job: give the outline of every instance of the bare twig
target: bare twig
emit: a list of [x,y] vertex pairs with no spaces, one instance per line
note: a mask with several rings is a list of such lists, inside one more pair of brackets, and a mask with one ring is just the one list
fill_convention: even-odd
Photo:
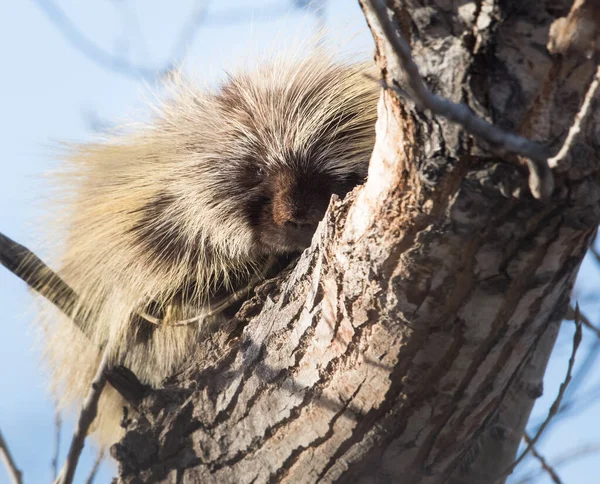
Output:
[[[562,452],[561,455],[554,459],[554,469],[566,463],[571,463],[576,459],[600,452],[600,445],[585,445],[566,452]],[[527,484],[533,482],[535,478],[545,472],[543,469],[541,470],[536,470],[520,477],[514,484]]]
[[[86,334],[84,322],[79,312],[73,317],[73,310],[77,303],[78,296],[61,278],[30,250],[0,233],[0,264],[6,267],[11,272],[24,281],[30,287],[52,303],[66,315],[73,320],[74,324]],[[107,377],[109,382],[123,397],[129,403],[135,408],[138,402],[128,399],[133,395],[139,395],[139,390],[143,386],[132,372],[128,370],[129,374],[127,381],[122,379],[116,380],[111,372]],[[99,351],[104,350],[101,345]]]
[[460,124],[466,131],[498,148],[525,157],[530,172],[529,185],[533,195],[537,198],[547,198],[551,195],[554,185],[553,177],[547,162],[548,154],[547,148],[540,144],[517,135],[509,133],[478,117],[464,104],[452,102],[431,92],[425,84],[420,74],[419,69],[412,57],[409,45],[393,25],[383,1],[379,0],[362,0],[363,8],[369,13],[368,17],[379,24],[379,28],[383,33],[397,56],[398,67],[388,66],[391,75],[395,83],[400,79],[406,79],[408,86],[402,86],[416,103],[437,115],[442,116],[452,122]]
[[[105,69],[136,79],[153,80],[166,74],[181,62],[199,30],[199,26],[206,22],[207,16],[209,1],[198,2],[187,17],[188,19],[174,43],[168,60],[164,62],[162,66],[156,67],[138,65],[121,56],[116,56],[99,47],[82,33],[61,8],[52,0],[36,0],[41,9],[69,43],[94,63]],[[256,16],[261,17],[278,18],[289,14],[290,6],[281,5],[279,1],[262,8],[236,8],[235,10],[217,11],[212,14],[210,25],[227,25],[242,21],[246,21]],[[306,8],[310,6],[321,26],[322,24],[323,8],[316,8],[308,2],[292,2],[292,6],[298,9]]]
[[200,27],[206,19],[210,1],[206,0],[202,2],[196,0],[196,4],[192,11],[188,16],[188,19],[181,32],[171,51],[171,60],[165,63],[165,67],[159,72],[164,72],[172,69],[176,66],[181,63],[194,38]]
[[525,457],[529,453],[540,437],[549,423],[558,411],[562,400],[572,377],[572,372],[574,365],[576,354],[582,339],[582,324],[579,311],[579,305],[575,306],[575,316],[574,320],[576,327],[573,339],[573,344],[571,356],[568,363],[567,373],[565,379],[561,385],[557,396],[550,408],[546,419],[538,429],[534,437],[527,442],[527,447],[506,471],[501,474],[496,482],[499,482],[511,473],[516,467]]
[[[600,338],[598,338],[589,347],[586,354],[580,364],[578,371],[574,373],[571,382],[558,411],[554,417],[538,440],[538,444],[548,436],[548,432],[551,426],[555,425],[559,420],[584,412],[586,408],[597,402],[600,394],[600,385],[582,394],[577,392],[584,382],[588,381],[588,376],[596,367],[596,363],[600,354]],[[543,422],[529,426],[537,432]],[[566,401],[564,401],[570,394],[572,396]],[[581,318],[584,318],[582,313]]]
[[555,470],[548,464],[546,460],[537,450],[533,444],[531,437],[526,433],[524,435],[524,439],[527,444],[531,446],[531,452],[534,457],[540,462],[542,468],[550,477],[555,484],[562,484],[562,482]]
[[570,320],[575,320],[578,316],[581,323],[590,330],[595,333],[598,338],[600,338],[600,329],[595,326],[584,313],[578,312],[578,309],[574,308],[572,304],[570,304],[566,315],[565,314],[565,319]]
[[[28,249],[0,233],[0,264],[4,266],[10,271],[25,282],[30,287],[51,302],[67,316],[72,317],[73,309],[77,303],[78,297],[76,293],[55,273],[40,259]],[[79,320],[73,320],[80,329],[84,327]]]
[[104,450],[101,450],[97,455],[94,464],[86,481],[86,484],[93,484],[94,481],[98,471],[100,465],[104,457]]
[[105,373],[109,366],[109,352],[107,348],[104,353],[92,383],[88,394],[83,402],[82,407],[75,430],[67,458],[59,476],[56,480],[54,484],[71,484],[73,479],[78,461],[85,443],[85,439],[97,413],[98,403],[106,382],[106,377]]
[[579,414],[585,411],[588,407],[597,403],[600,397],[600,385],[596,385],[590,390],[580,394],[576,398],[572,398],[572,400],[562,405],[557,417],[561,416],[562,418]]
[[290,15],[291,6],[299,10],[306,8],[302,5],[298,5],[293,1],[288,4],[281,1],[274,0],[274,1],[260,5],[251,5],[249,1],[245,6],[241,4],[235,8],[223,9],[215,9],[211,12],[209,25],[212,27],[237,24],[242,22],[246,22],[250,19],[259,18],[262,20],[273,20]]
[[57,404],[55,404],[54,424],[55,432],[54,452],[52,462],[52,479],[55,480],[57,476],[58,472],[58,461],[60,453],[60,438],[61,434],[62,422],[61,416]]
[[580,109],[576,115],[573,123],[569,130],[568,134],[561,148],[556,155],[548,159],[548,165],[552,168],[556,168],[564,159],[567,155],[575,138],[580,131],[582,123],[590,110],[591,102],[597,90],[600,83],[600,64],[587,91]]
[[22,484],[22,473],[17,467],[12,457],[7,444],[2,435],[0,430],[0,456],[5,466],[13,484]]
[[171,59],[158,68],[136,65],[124,58],[112,55],[99,47],[84,35],[68,17],[62,9],[53,0],[36,0],[37,4],[55,26],[68,41],[73,46],[89,59],[101,67],[123,75],[137,79],[151,80],[161,76],[172,69],[174,65],[181,61],[186,49],[192,41],[200,25],[204,20],[208,6],[208,2],[196,7],[190,16],[187,23],[175,44]]

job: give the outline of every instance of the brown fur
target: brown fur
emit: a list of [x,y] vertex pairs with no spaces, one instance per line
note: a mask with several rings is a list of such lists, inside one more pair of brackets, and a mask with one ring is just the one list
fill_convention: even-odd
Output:
[[[301,59],[265,63],[253,71],[233,74],[216,92],[203,92],[181,79],[170,86],[171,96],[154,110],[153,119],[98,142],[72,147],[59,180],[62,220],[52,220],[51,229],[68,234],[60,256],[59,274],[81,296],[76,315],[85,320],[84,336],[69,320],[52,315],[48,318],[46,346],[56,389],[63,405],[78,402],[87,391],[100,356],[97,348],[108,347],[113,361],[126,365],[144,382],[155,386],[182,366],[212,322],[208,320],[184,326],[173,326],[168,323],[196,316],[218,296],[231,291],[260,271],[269,256],[297,251],[306,248],[333,192],[342,196],[365,178],[373,142],[379,88],[371,68],[361,64],[336,63],[321,52]],[[102,398],[97,436],[105,444],[119,439],[122,402],[111,389]],[[141,310],[166,323],[154,327],[135,315]]]

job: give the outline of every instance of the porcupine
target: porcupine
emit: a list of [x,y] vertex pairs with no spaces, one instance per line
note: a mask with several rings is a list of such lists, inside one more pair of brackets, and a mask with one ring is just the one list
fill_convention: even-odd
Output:
[[[110,347],[112,360],[128,367],[142,382],[155,386],[179,369],[209,329],[217,324],[222,316],[198,317],[224,296],[262,276],[272,257],[301,251],[307,247],[333,193],[343,196],[365,179],[374,139],[379,84],[371,64],[335,61],[321,51],[301,59],[264,62],[255,69],[234,73],[213,91],[200,90],[186,80],[173,81],[168,99],[156,106],[150,120],[97,142],[70,147],[58,184],[64,198],[65,227],[52,225],[52,230],[66,232],[57,272],[80,297],[73,316],[84,323],[83,333],[66,317],[46,322],[46,350],[55,388],[63,407],[81,400],[88,390],[101,355],[99,348]],[[101,444],[111,444],[120,438],[123,401],[113,388],[106,388],[101,400],[94,433]],[[192,323],[182,325],[176,323],[192,318]]]

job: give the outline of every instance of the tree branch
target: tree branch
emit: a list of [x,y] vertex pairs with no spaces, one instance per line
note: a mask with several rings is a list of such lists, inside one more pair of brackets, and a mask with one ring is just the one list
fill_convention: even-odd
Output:
[[93,484],[94,481],[101,463],[104,457],[104,450],[102,450],[98,452],[92,468],[88,477],[86,481],[86,484]]
[[582,324],[591,331],[600,339],[600,328],[597,328],[589,319],[585,314],[579,311],[578,306],[577,308],[570,304],[566,316],[565,314],[565,319],[570,320],[575,320],[579,319]]
[[[0,263],[22,280],[30,287],[52,303],[67,316],[71,318],[73,310],[77,303],[78,297],[74,291],[36,255],[28,249],[0,233]],[[74,323],[83,331],[84,326],[80,320],[75,319]]]
[[[30,250],[0,233],[0,263],[22,280],[32,289],[52,303],[67,316],[86,335],[86,325],[79,312],[73,317],[73,311],[78,301],[78,296],[61,278]],[[142,384],[129,369],[119,366],[109,370],[106,376],[108,381],[123,397],[135,409],[149,388]],[[98,349],[103,352],[103,347]]]
[[71,484],[73,480],[76,468],[90,427],[96,416],[98,407],[98,403],[106,382],[106,372],[109,367],[109,353],[106,349],[100,363],[88,394],[83,402],[81,411],[76,426],[66,461],[58,478],[56,479],[55,484]]
[[112,55],[96,45],[84,35],[53,0],[36,0],[39,7],[56,27],[70,44],[78,50],[90,60],[99,66],[119,74],[138,79],[152,80],[165,74],[180,62],[188,46],[192,41],[200,25],[205,19],[209,2],[205,2],[199,6],[195,7],[173,48],[171,59],[162,66],[157,68],[137,65],[132,63],[126,59]]
[[0,457],[4,464],[8,474],[13,484],[22,484],[22,473],[17,467],[15,463],[9,450],[8,445],[4,439],[0,430]]
[[572,125],[562,146],[556,155],[548,159],[548,164],[551,168],[555,168],[559,166],[561,162],[565,159],[570,150],[574,140],[581,130],[581,126],[589,111],[591,103],[600,83],[600,65],[598,65],[596,72],[585,95],[584,100],[580,109],[576,115]]
[[532,455],[540,462],[542,468],[549,476],[555,484],[562,484],[562,482],[555,470],[548,464],[546,460],[537,450],[534,445],[531,437],[525,432],[524,437],[525,441],[529,447],[530,445]]
[[52,478],[53,482],[57,477],[58,473],[58,462],[60,454],[60,437],[61,433],[62,421],[61,416],[56,403],[55,402],[54,423],[55,438],[54,445],[54,451],[52,460],[51,464],[52,474]]
[[[566,452],[561,452],[561,454],[554,459],[554,466],[555,468],[566,463],[571,463],[576,459],[600,452],[600,445],[585,445]],[[543,469],[528,474],[519,478],[514,484],[529,484],[535,480],[535,478],[546,471]]]
[[[547,148],[535,142],[514,134],[509,133],[478,117],[464,104],[454,103],[431,92],[426,86],[422,79],[418,67],[412,58],[409,45],[392,23],[390,14],[382,0],[360,0],[366,15],[376,22],[394,51],[398,62],[390,68],[389,75],[392,80],[392,85],[399,89],[408,91],[409,97],[419,105],[429,110],[434,114],[442,116],[452,122],[460,124],[465,130],[480,139],[489,143],[496,149],[500,148],[507,152],[523,156],[530,172],[529,185],[531,192],[536,198],[547,199],[552,193],[554,186],[553,178],[547,162],[548,154]],[[407,86],[401,85],[400,80],[407,82]]]

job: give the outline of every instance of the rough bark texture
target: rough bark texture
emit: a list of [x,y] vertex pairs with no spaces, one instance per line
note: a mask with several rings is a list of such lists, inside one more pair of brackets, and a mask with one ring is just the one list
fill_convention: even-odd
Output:
[[[460,127],[422,111],[388,89],[380,97],[377,139],[367,183],[343,201],[334,200],[310,248],[290,271],[262,285],[232,322],[200,347],[189,369],[143,400],[140,414],[131,414],[126,437],[111,450],[120,464],[119,482],[402,482],[406,483],[491,482],[506,471],[513,459],[532,405],[541,392],[543,374],[580,263],[600,221],[598,171],[599,110],[593,109],[566,161],[557,169],[555,194],[547,204],[534,200],[527,190],[527,170],[518,162],[469,137]],[[558,148],[565,137],[596,67],[586,58],[554,58],[546,51],[550,23],[569,12],[569,1],[469,1],[389,2],[405,35],[410,39],[415,58],[430,89],[456,102],[463,102],[495,124]],[[366,15],[377,42],[377,60],[385,76],[394,57],[377,28],[375,20]]]

